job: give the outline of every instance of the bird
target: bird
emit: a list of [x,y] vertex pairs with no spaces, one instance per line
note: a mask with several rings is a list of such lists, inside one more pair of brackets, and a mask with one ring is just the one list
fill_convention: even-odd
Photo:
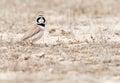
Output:
[[21,39],[22,42],[26,42],[32,44],[37,41],[43,36],[45,29],[45,24],[46,20],[44,16],[43,15],[39,15],[36,19],[36,23],[35,26],[30,29],[25,33]]

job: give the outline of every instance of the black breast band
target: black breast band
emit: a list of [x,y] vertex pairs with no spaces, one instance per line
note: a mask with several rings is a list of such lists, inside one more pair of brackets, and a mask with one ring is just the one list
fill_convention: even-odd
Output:
[[41,23],[42,24],[36,24],[43,27],[45,27],[45,24]]

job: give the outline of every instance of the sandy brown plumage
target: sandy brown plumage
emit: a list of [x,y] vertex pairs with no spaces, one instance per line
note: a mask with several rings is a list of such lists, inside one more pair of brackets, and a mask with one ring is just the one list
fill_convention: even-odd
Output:
[[22,38],[21,41],[24,41],[33,36],[39,32],[40,32],[40,28],[37,26],[33,28],[32,27],[29,31],[28,30]]
[[45,18],[43,16],[39,16],[36,21],[37,21],[37,24],[32,28],[27,31],[21,39],[21,41],[30,41],[28,42],[32,43],[40,39],[44,33],[45,25]]

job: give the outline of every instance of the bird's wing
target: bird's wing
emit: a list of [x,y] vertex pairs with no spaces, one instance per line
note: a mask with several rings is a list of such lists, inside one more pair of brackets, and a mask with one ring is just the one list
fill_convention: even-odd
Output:
[[36,34],[40,31],[40,28],[39,27],[35,27],[33,28],[26,32],[27,33],[23,36],[21,40],[23,41],[31,37]]

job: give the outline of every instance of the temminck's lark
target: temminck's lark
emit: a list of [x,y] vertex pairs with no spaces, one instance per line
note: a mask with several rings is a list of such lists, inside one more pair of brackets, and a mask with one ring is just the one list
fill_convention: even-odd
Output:
[[33,27],[27,31],[23,37],[22,36],[21,41],[25,41],[27,42],[30,41],[28,42],[32,44],[41,38],[43,36],[45,28],[45,21],[46,21],[43,15],[39,15],[36,20],[36,24],[35,27]]

